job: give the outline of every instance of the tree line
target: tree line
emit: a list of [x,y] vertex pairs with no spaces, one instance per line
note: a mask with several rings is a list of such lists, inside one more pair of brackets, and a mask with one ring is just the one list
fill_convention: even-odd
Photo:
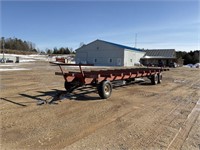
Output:
[[195,64],[200,62],[200,50],[196,50],[194,51],[186,52],[180,51],[176,52],[176,56],[177,58],[181,58],[184,59],[184,65],[189,64]]
[[7,49],[13,50],[28,51],[37,52],[36,48],[34,43],[29,41],[25,41],[17,38],[9,38],[1,37],[0,41],[1,45],[1,49],[4,49],[2,48]]
[[72,48],[65,47],[67,48],[62,47],[60,48],[55,47],[52,49],[47,49],[45,50],[47,54],[74,54],[75,53]]
[[40,52],[48,54],[73,54],[75,53],[72,48],[67,48],[69,47],[63,48],[65,47],[58,48],[56,47],[52,49],[46,49],[45,52],[42,51],[38,49],[36,49],[36,47],[35,43],[28,41],[23,40],[18,38],[9,38],[1,37],[0,41],[0,45],[1,53],[3,48],[7,50],[4,52],[8,52],[9,54],[9,50],[12,50],[18,52],[16,51],[33,52]]

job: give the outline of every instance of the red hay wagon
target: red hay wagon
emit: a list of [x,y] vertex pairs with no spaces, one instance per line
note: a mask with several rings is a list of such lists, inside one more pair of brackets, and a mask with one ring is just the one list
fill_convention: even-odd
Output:
[[[162,71],[167,71],[170,69],[162,68],[117,68],[102,70],[97,70],[91,71],[93,70],[87,71],[83,71],[82,66],[94,66],[90,64],[72,64],[58,63],[50,62],[51,64],[58,65],[60,68],[61,72],[55,72],[55,75],[61,75],[63,76],[65,81],[64,84],[65,89],[70,93],[75,89],[84,85],[91,85],[97,87],[97,88],[99,95],[102,99],[106,99],[110,97],[111,96],[113,85],[112,87],[112,82],[117,81],[123,81],[130,82],[135,80],[135,78],[146,77],[151,80],[151,84],[153,85],[160,84],[162,81]],[[79,72],[69,72],[71,71],[64,72],[62,66],[78,66],[79,68]]]

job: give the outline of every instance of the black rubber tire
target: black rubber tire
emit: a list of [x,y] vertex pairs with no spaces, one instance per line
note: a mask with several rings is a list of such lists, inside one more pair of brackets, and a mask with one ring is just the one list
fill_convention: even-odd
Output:
[[127,85],[128,84],[132,82],[135,81],[135,78],[128,78],[130,79],[125,79]]
[[64,84],[64,86],[67,92],[71,87],[71,84],[69,82],[65,81]]
[[162,73],[159,73],[158,76],[158,84],[161,84],[162,82]]
[[67,92],[72,93],[70,92],[74,92],[72,91],[78,87],[78,85],[77,84],[70,82],[65,81],[64,86]]
[[152,75],[150,79],[151,79],[151,84],[154,85],[158,84],[158,74],[153,74],[155,75]]
[[102,99],[106,99],[110,97],[112,92],[112,83],[111,85],[110,81],[104,80],[106,81],[102,81],[98,86],[98,91],[99,95],[101,98]]

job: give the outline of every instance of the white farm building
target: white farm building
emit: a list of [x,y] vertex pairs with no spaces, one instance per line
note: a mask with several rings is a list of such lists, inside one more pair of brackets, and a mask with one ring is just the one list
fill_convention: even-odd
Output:
[[141,58],[145,55],[145,52],[142,50],[135,48],[122,45],[109,42],[101,40],[96,40],[86,45],[84,45],[76,50],[76,55],[75,60],[77,64],[81,63],[88,64],[93,64],[96,66],[134,66],[135,63],[139,63]]

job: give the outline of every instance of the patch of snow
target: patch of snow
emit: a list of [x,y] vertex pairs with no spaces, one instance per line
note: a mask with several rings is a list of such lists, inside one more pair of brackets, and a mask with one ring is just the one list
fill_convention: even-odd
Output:
[[[42,61],[56,61],[56,58],[59,57],[61,58],[62,57],[68,60],[68,62],[72,63],[76,63],[74,61],[74,56],[70,55],[61,55],[53,56],[45,55],[35,54],[27,55],[11,54],[4,54],[4,55],[6,59],[9,58],[11,59],[9,60],[14,60],[14,63],[17,56],[18,58],[19,56],[19,62],[22,63],[27,62]],[[0,54],[0,58],[3,58],[3,54]]]
[[200,68],[200,63],[195,63],[197,64],[188,64],[183,66],[183,67],[196,68]]
[[23,59],[18,61],[21,63],[24,62],[32,62],[37,60],[29,59]]
[[[10,58],[12,60],[16,58],[17,57],[19,57],[19,62],[23,63],[26,62],[31,62],[40,60],[41,61],[49,61],[48,55],[43,55],[35,54],[29,55],[25,55],[11,54],[4,54],[5,59],[6,58]],[[3,54],[0,54],[0,58],[3,58]]]
[[185,81],[186,80],[181,80],[175,79],[174,82],[177,83],[184,83]]
[[25,70],[29,70],[31,69],[21,68],[0,68],[0,72],[5,71],[12,71]]

